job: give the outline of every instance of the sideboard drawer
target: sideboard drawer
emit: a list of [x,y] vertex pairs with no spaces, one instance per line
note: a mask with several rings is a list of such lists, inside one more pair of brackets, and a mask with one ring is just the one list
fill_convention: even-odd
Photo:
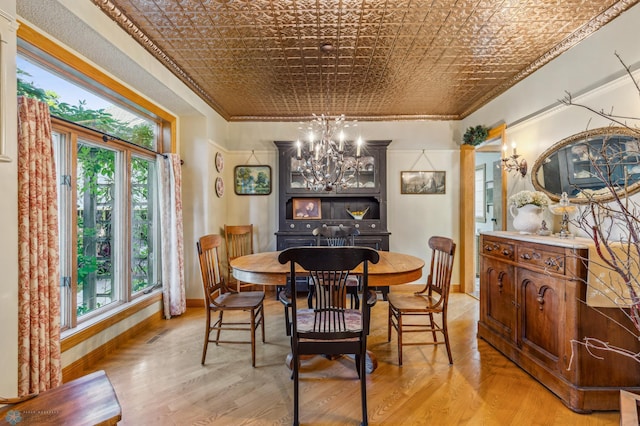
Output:
[[503,241],[495,239],[485,238],[484,237],[482,245],[482,253],[486,255],[499,258],[504,259],[514,260],[514,248],[513,244],[507,243]]
[[565,255],[564,250],[555,251],[551,250],[549,246],[545,246],[532,244],[524,244],[519,246],[518,245],[517,262],[524,265],[528,265],[539,269],[564,275],[565,273]]

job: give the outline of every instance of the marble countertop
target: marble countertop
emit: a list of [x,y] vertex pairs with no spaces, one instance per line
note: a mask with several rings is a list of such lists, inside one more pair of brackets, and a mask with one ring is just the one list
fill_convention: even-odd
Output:
[[553,236],[542,236],[534,234],[522,234],[518,232],[510,231],[490,231],[488,232],[481,232],[482,235],[494,236],[499,237],[512,239],[520,241],[544,244],[548,244],[556,246],[577,249],[587,249],[594,243],[590,239],[581,237],[565,238],[561,238]]

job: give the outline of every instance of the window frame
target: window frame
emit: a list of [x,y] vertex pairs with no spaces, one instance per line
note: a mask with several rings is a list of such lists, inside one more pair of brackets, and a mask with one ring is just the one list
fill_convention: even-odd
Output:
[[[69,230],[70,247],[68,262],[71,266],[70,270],[71,294],[69,313],[65,318],[69,321],[68,325],[63,326],[61,330],[73,329],[84,322],[92,320],[111,310],[145,296],[148,292],[144,290],[133,293],[130,268],[121,267],[118,280],[125,284],[118,289],[122,293],[115,301],[104,307],[98,308],[79,318],[77,314],[77,289],[72,285],[78,281],[77,266],[77,211],[74,207],[77,203],[77,158],[76,154],[78,143],[84,142],[97,146],[103,146],[111,150],[121,153],[122,166],[116,179],[125,183],[124,188],[117,193],[119,207],[122,211],[120,222],[116,224],[116,232],[119,236],[117,246],[119,259],[113,260],[124,266],[130,265],[131,251],[131,235],[132,225],[130,172],[132,156],[153,162],[157,161],[156,157],[147,150],[138,146],[117,140],[106,142],[102,139],[103,134],[97,131],[85,128],[52,116],[52,131],[65,137],[66,149],[71,160],[66,171],[70,177],[71,185],[67,212],[68,222],[65,228]],[[159,232],[159,226],[154,227],[156,252],[159,256],[160,237]],[[160,271],[160,259],[156,261],[153,276],[159,277]]]
[[[77,157],[75,151],[79,138],[85,138],[92,143],[105,144],[123,150],[124,176],[120,177],[130,183],[129,178],[132,154],[142,158],[155,160],[155,154],[166,152],[176,152],[176,140],[177,118],[160,107],[40,33],[21,21],[17,32],[19,53],[62,74],[74,83],[83,85],[90,91],[106,98],[126,109],[133,110],[138,114],[149,117],[157,123],[156,142],[157,152],[137,145],[113,139],[103,140],[104,133],[52,117],[52,130],[64,134],[71,150],[70,157],[72,161],[70,174],[74,187],[72,191],[71,209],[73,213],[73,220],[68,238],[71,238],[73,260],[71,270],[71,283],[77,283],[77,233],[75,204],[76,200],[75,186]],[[64,350],[104,330],[118,321],[135,314],[161,298],[161,291],[141,291],[133,294],[130,268],[122,268],[124,276],[123,296],[121,302],[109,304],[109,308],[78,320],[77,311],[76,290],[71,298],[70,316],[72,321],[64,330],[62,342]],[[127,192],[121,195],[121,205],[127,211],[123,214],[125,231],[122,251],[120,255],[129,259],[125,265],[131,265],[131,229],[132,225],[130,184],[126,184]],[[160,261],[158,257],[156,277],[160,277]],[[49,57],[55,67],[43,59]],[[161,246],[158,233],[156,247]]]

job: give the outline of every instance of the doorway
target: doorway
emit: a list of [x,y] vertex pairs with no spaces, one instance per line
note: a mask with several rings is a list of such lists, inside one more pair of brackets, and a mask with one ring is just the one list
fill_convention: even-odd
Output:
[[501,230],[503,219],[501,215],[502,211],[501,194],[502,181],[501,168],[501,147],[499,142],[492,141],[489,145],[485,145],[480,149],[476,150],[475,157],[475,210],[474,263],[474,284],[472,289],[467,293],[479,299],[479,277],[480,249],[479,245],[480,233],[490,231]]
[[[464,183],[461,189],[461,255],[460,290],[475,297],[479,295],[479,285],[478,272],[480,251],[478,246],[480,232],[506,229],[506,187],[505,183],[506,173],[502,167],[501,155],[504,144],[506,124],[491,128],[487,140],[476,147],[463,147],[461,154],[461,184]],[[464,189],[467,182],[471,188]]]

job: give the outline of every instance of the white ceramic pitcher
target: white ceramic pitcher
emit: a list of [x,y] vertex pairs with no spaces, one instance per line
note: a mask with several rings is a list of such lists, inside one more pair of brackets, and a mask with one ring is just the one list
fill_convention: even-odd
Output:
[[524,234],[536,233],[540,228],[542,220],[542,208],[533,204],[526,204],[523,206],[518,208],[514,203],[510,207],[510,213],[513,218],[513,228]]

